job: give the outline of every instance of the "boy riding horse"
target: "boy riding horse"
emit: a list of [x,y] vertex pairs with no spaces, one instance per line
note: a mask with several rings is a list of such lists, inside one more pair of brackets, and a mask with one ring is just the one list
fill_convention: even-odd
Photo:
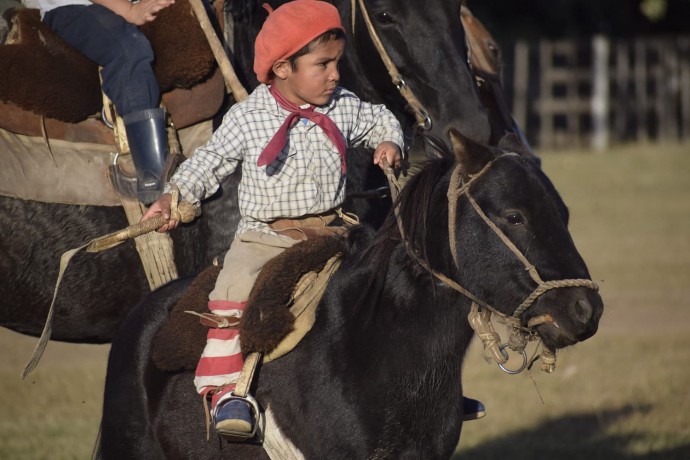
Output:
[[[241,220],[209,300],[209,309],[214,315],[241,318],[256,277],[265,263],[310,234],[327,231],[345,197],[346,148],[362,145],[375,149],[372,162],[383,167],[385,161],[394,167],[400,166],[403,138],[399,122],[387,108],[362,101],[354,94],[339,86],[338,64],[344,53],[346,35],[336,8],[329,3],[315,0],[294,0],[270,12],[256,39],[254,69],[260,84],[246,100],[233,106],[208,143],[182,164],[170,181],[178,187],[183,198],[194,204],[214,193],[223,179],[241,165],[242,177],[238,190]],[[211,396],[216,432],[220,434],[251,433],[254,423],[248,403],[231,395],[243,366],[238,331],[234,329],[211,329],[196,371],[195,385],[202,396]],[[171,194],[166,193],[146,211],[143,220],[158,214],[170,219]],[[478,401],[466,400],[466,414],[473,418],[483,415],[483,406]],[[158,231],[169,231],[179,224],[171,220]]]

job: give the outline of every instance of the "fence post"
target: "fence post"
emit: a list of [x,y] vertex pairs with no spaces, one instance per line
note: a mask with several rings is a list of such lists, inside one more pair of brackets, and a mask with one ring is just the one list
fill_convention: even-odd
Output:
[[552,47],[552,42],[548,40],[543,39],[539,41],[538,49],[539,51],[539,77],[540,75],[539,87],[538,106],[537,110],[540,122],[539,129],[538,144],[543,147],[552,147],[554,144],[554,123],[551,109],[546,110],[546,106],[552,101],[552,77],[552,62],[553,58]]
[[[632,40],[615,40],[602,36],[594,36],[586,49],[579,47],[584,43],[573,40],[553,41],[542,39],[535,48],[525,41],[517,41],[514,46],[513,103],[514,118],[522,126],[530,125],[530,132],[536,145],[542,148],[565,146],[587,145],[596,151],[603,151],[616,142],[664,142],[690,139],[690,34],[673,37],[637,37]],[[588,119],[590,124],[581,124]]]
[[634,80],[635,94],[634,99],[636,107],[636,126],[637,140],[645,142],[649,140],[648,128],[647,124],[648,120],[648,109],[647,86],[648,79],[647,72],[647,51],[644,39],[638,37],[634,42],[635,57],[634,62]]
[[591,115],[593,132],[591,139],[591,147],[596,151],[603,151],[608,147],[609,139],[609,125],[608,121],[609,109],[609,65],[610,43],[603,35],[595,35],[592,41],[592,63],[593,67],[592,76]]
[[513,98],[513,116],[518,126],[522,127],[523,131],[527,132],[528,126],[528,105],[527,105],[529,89],[529,46],[525,40],[518,40],[515,45],[514,52],[514,69]]
[[612,79],[615,83],[613,91],[609,96],[613,117],[613,123],[609,131],[609,142],[617,142],[627,140],[630,134],[629,129],[630,120],[633,120],[635,116],[633,112],[634,106],[634,96],[631,94],[632,80],[631,46],[628,40],[616,40],[614,48],[615,62],[615,67],[610,71]]

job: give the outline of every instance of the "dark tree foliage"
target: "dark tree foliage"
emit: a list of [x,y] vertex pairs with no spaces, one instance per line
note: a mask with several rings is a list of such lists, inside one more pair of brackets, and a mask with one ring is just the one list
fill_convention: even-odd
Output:
[[476,15],[499,41],[504,43],[519,38],[531,39],[542,38],[565,38],[586,37],[596,34],[602,34],[612,37],[624,37],[640,35],[661,35],[690,34],[690,0],[651,0],[660,2],[664,7],[659,18],[651,19],[643,13],[642,5],[646,0],[528,0],[509,2],[502,0],[468,0],[468,5]]

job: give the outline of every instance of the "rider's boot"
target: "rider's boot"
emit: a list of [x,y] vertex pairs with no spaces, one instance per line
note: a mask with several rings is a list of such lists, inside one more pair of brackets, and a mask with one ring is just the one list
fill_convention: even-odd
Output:
[[216,408],[215,415],[215,429],[216,433],[223,435],[231,433],[251,433],[253,428],[252,416],[250,407],[248,403],[240,399],[231,399],[219,402]]
[[166,161],[168,156],[167,117],[166,110],[162,108],[152,108],[129,113],[122,117],[125,127],[129,147],[137,174],[137,197],[143,204],[149,204],[155,201],[161,194],[167,178],[165,177]]

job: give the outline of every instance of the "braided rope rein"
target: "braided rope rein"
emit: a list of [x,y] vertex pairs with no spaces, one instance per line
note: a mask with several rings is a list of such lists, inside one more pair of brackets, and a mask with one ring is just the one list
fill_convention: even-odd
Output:
[[[56,283],[54,289],[52,298],[42,332],[31,356],[22,373],[22,378],[25,379],[37,366],[51,337],[55,312],[55,305],[61,282],[71,260],[81,250],[91,253],[98,252],[112,248],[128,240],[158,229],[168,221],[160,214],[145,221],[131,225],[123,229],[91,240],[83,245],[66,251],[61,255]],[[190,222],[194,219],[196,210],[191,204],[183,201],[178,204],[179,192],[176,186],[173,186],[171,209],[171,218],[183,222]]]

